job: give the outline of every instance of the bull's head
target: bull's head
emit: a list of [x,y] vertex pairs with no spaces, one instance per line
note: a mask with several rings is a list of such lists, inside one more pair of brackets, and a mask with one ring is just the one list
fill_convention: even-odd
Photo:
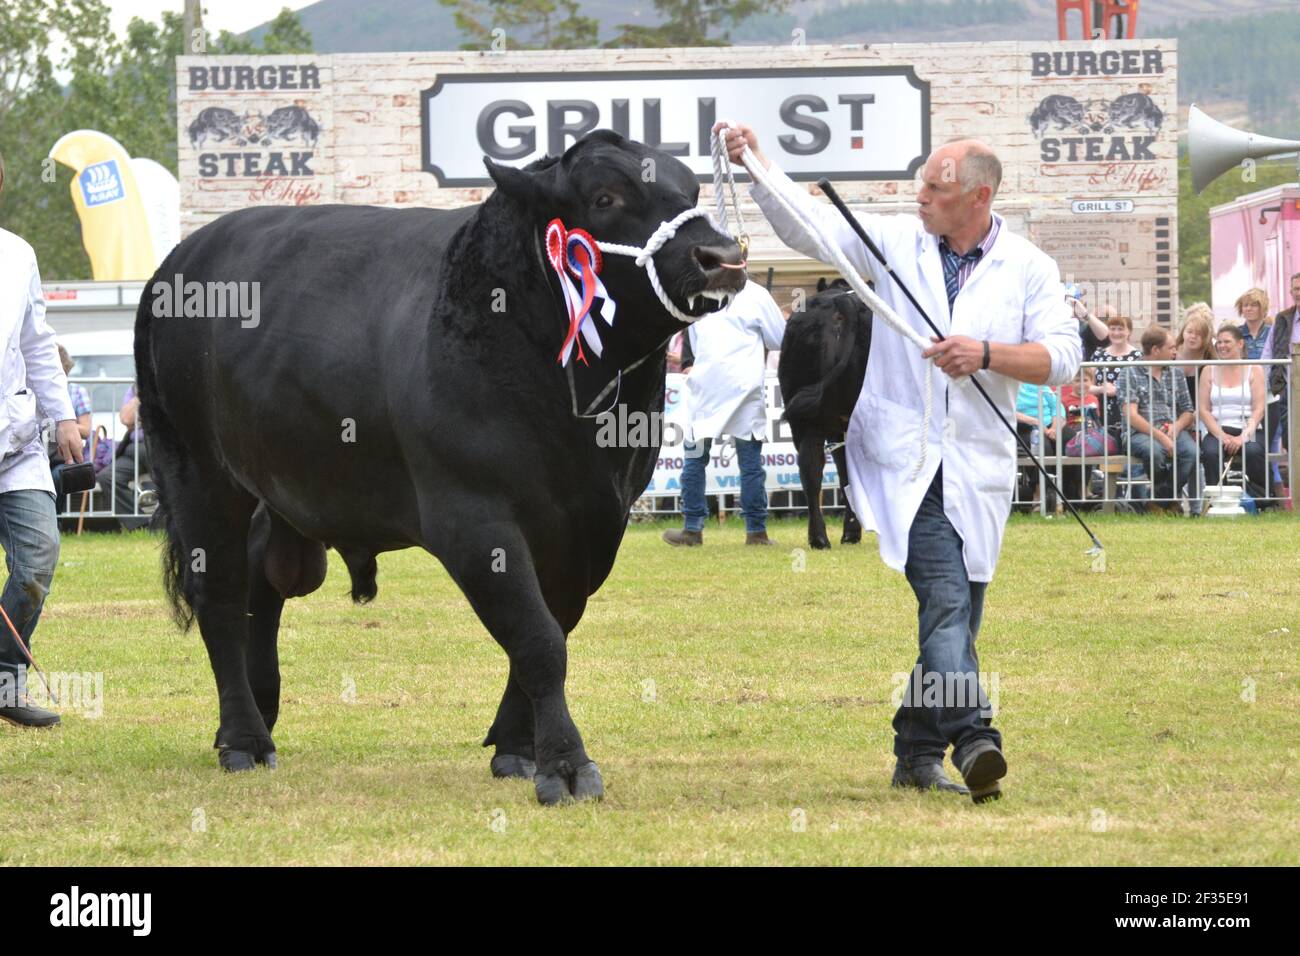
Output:
[[[577,142],[560,157],[546,157],[520,170],[484,161],[500,193],[521,207],[539,237],[549,221],[559,218],[568,229],[582,228],[598,241],[641,247],[661,225],[697,205],[699,186],[694,174],[676,158],[607,130],[595,130]],[[691,321],[725,307],[746,282],[741,250],[734,240],[718,232],[705,217],[686,220],[652,258],[663,289],[677,310]],[[623,355],[651,350],[684,325],[661,304],[644,269],[630,256],[605,254],[601,278],[619,307],[612,335]]]

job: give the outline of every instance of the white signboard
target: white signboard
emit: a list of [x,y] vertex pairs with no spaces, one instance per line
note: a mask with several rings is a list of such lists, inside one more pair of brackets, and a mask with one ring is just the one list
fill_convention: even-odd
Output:
[[1130,199],[1099,199],[1095,200],[1074,200],[1071,205],[1072,212],[1076,214],[1121,213],[1132,213],[1134,209],[1134,201]]
[[589,130],[606,127],[681,159],[704,181],[711,179],[710,131],[716,119],[741,118],[765,133],[764,151],[795,180],[911,180],[930,150],[930,90],[910,66],[861,66],[828,68],[637,71],[554,73],[441,74],[423,94],[423,166],[444,187],[490,185],[482,157],[518,167],[548,155],[558,155]]
[[[669,497],[680,495],[682,470],[686,459],[683,446],[685,420],[683,402],[686,376],[672,373],[667,376],[662,434],[663,440],[653,478],[643,494]],[[788,424],[781,420],[784,405],[780,404],[776,373],[768,372],[765,391],[768,422],[768,440],[762,448],[767,492],[801,490],[796,449],[791,438]],[[740,476],[734,445],[728,440],[714,440],[706,470],[705,495],[740,494]],[[827,454],[823,477],[823,489],[839,487],[838,473],[831,455]]]

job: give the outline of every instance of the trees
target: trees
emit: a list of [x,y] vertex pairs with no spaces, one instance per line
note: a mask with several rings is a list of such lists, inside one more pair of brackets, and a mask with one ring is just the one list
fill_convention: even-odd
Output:
[[652,27],[630,24],[618,24],[619,33],[604,45],[608,47],[648,47],[652,48],[718,46],[730,45],[730,31],[755,15],[784,12],[790,0],[654,0],[654,6],[663,21],[660,25]]
[[[47,158],[48,150],[62,134],[80,128],[98,129],[116,138],[132,156],[148,157],[177,173],[177,128],[175,88],[175,57],[183,52],[183,28],[180,13],[164,12],[157,23],[133,19],[121,41],[112,34],[104,0],[8,0],[0,6],[0,153],[5,156],[6,180],[0,198],[0,225],[24,237],[35,247],[45,280],[87,278],[90,273],[69,191],[70,171]],[[311,40],[295,13],[285,9],[274,19],[259,42],[225,32],[205,46],[208,53],[311,52]]]
[[587,48],[596,46],[598,25],[596,20],[579,14],[577,0],[438,0],[442,5],[454,10],[456,26],[470,39],[460,45],[463,50],[506,49],[566,49]]

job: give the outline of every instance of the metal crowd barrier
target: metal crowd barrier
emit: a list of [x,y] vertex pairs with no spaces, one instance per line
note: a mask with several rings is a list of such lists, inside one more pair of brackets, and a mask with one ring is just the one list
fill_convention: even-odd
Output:
[[[681,516],[680,496],[676,494],[645,495],[634,504],[632,518]],[[768,491],[768,514],[796,514],[807,511],[807,499],[801,490]],[[845,497],[842,487],[824,487],[822,491],[823,512],[828,515],[835,515],[844,511]],[[705,495],[707,499],[715,499],[719,516],[734,513],[738,517],[741,509],[739,491]]]
[[[1060,431],[1053,451],[1044,453],[1040,442],[1039,457],[1064,492],[1067,472],[1077,468],[1079,493],[1069,499],[1077,505],[1098,505],[1102,511],[1143,508],[1152,503],[1179,507],[1186,499],[1192,511],[1199,504],[1205,484],[1216,484],[1220,475],[1202,475],[1201,447],[1205,432],[1198,412],[1191,432],[1195,437],[1197,466],[1191,475],[1179,474],[1176,455],[1171,456],[1171,495],[1156,497],[1153,479],[1155,455],[1153,446],[1145,458],[1130,456],[1128,423],[1111,421],[1109,402],[1099,395],[1102,430],[1115,436],[1119,447],[1114,454],[1104,447],[1101,455],[1066,456]],[[118,454],[129,431],[118,419],[131,378],[75,376],[69,378],[91,393],[92,435],[102,429],[114,442],[114,459],[98,475],[97,487],[91,492],[64,495],[60,505],[60,522],[80,526],[87,520],[138,526],[147,522],[159,504],[148,477],[147,450],[143,461],[141,443],[132,441],[124,453]],[[1254,497],[1256,505],[1289,507],[1294,480],[1292,442],[1277,432],[1283,409],[1294,423],[1295,390],[1289,381],[1281,396],[1271,396],[1257,434],[1265,453],[1265,483],[1262,495]],[[1165,374],[1182,374],[1181,366],[1195,366],[1193,386],[1197,394],[1205,368],[1239,365],[1263,367],[1266,384],[1271,367],[1292,365],[1288,359],[1224,360],[1202,360],[1082,362],[1078,382],[1085,392],[1099,369],[1144,369],[1150,384],[1155,366],[1165,366]],[[634,516],[666,516],[681,513],[678,495],[651,495],[637,501]],[[808,508],[802,491],[793,490],[769,492],[768,512],[796,513]],[[823,508],[832,514],[843,509],[845,501],[841,487],[823,489]],[[1044,516],[1049,513],[1047,481],[1035,469],[1038,512]],[[739,510],[739,492],[716,495],[720,514]],[[1243,460],[1239,468],[1228,470],[1227,482],[1239,484],[1246,494],[1247,476]],[[1012,505],[1032,504],[1021,497],[1023,481],[1017,480]],[[1032,469],[1032,464],[1021,455],[1017,463],[1021,469]],[[1038,417],[1041,423],[1046,415],[1040,391]],[[1286,483],[1278,481],[1282,464],[1286,469]],[[89,459],[92,454],[89,441],[84,452]],[[1064,505],[1055,501],[1054,510],[1061,511]]]
[[[1292,369],[1282,395],[1268,394],[1268,377],[1272,367],[1293,365],[1289,359],[1177,360],[1168,361],[1120,360],[1081,363],[1078,381],[1081,393],[1094,384],[1099,369],[1143,369],[1151,386],[1155,367],[1165,367],[1165,374],[1183,374],[1182,366],[1196,367],[1190,386],[1195,420],[1188,432],[1196,447],[1196,466],[1190,476],[1179,473],[1176,454],[1171,456],[1170,473],[1171,495],[1156,496],[1152,476],[1155,471],[1154,442],[1145,459],[1128,454],[1131,429],[1127,420],[1113,421],[1105,394],[1098,396],[1102,433],[1114,435],[1118,448],[1112,453],[1104,440],[1101,455],[1066,455],[1062,432],[1058,431],[1054,450],[1045,453],[1041,441],[1035,451],[1064,494],[1068,471],[1078,469],[1077,493],[1068,499],[1077,506],[1095,507],[1108,514],[1117,510],[1144,510],[1151,504],[1195,511],[1202,506],[1204,486],[1220,483],[1224,461],[1213,476],[1202,474],[1202,442],[1207,433],[1199,413],[1199,387],[1206,368],[1238,365],[1263,367],[1267,405],[1256,434],[1265,454],[1265,482],[1262,495],[1252,496],[1257,506],[1290,508],[1294,481],[1292,441],[1278,430],[1285,409],[1287,422],[1294,423],[1295,392]],[[1036,504],[1042,516],[1050,514],[1047,481],[1024,455],[1018,455],[1013,507]],[[636,502],[633,517],[680,515],[678,495],[648,495]],[[808,508],[802,491],[769,492],[768,512],[801,512]],[[1247,477],[1243,453],[1233,457],[1237,467],[1229,468],[1223,483],[1239,485],[1247,494]],[[823,509],[829,513],[841,512],[845,502],[842,488],[823,489]],[[739,492],[709,496],[717,499],[719,515],[739,510]],[[1037,493],[1025,500],[1019,474],[1032,473],[1030,484]],[[1045,416],[1041,391],[1037,418],[1042,422]],[[1054,512],[1064,511],[1062,502],[1054,502]],[[1293,434],[1300,433],[1300,428],[1293,424],[1287,429]],[[1281,481],[1281,466],[1285,465],[1285,481]]]
[[[1113,421],[1106,394],[1099,395],[1102,435],[1109,434],[1116,439],[1117,451],[1111,452],[1105,439],[1101,455],[1066,455],[1062,429],[1058,429],[1054,449],[1038,455],[1064,495],[1066,478],[1077,469],[1077,493],[1068,499],[1076,505],[1098,505],[1102,511],[1144,510],[1151,505],[1193,512],[1201,508],[1205,485],[1229,484],[1241,486],[1244,497],[1248,495],[1244,451],[1226,461],[1221,454],[1213,475],[1203,474],[1202,449],[1207,430],[1200,415],[1199,392],[1202,377],[1210,367],[1262,366],[1265,383],[1266,406],[1255,436],[1263,448],[1265,471],[1262,494],[1251,496],[1258,507],[1291,506],[1293,442],[1278,429],[1285,409],[1288,422],[1294,422],[1295,391],[1290,381],[1278,397],[1268,393],[1268,377],[1274,366],[1291,367],[1289,359],[1189,360],[1083,362],[1076,383],[1082,394],[1094,384],[1098,369],[1134,369],[1147,376],[1149,391],[1154,381],[1154,367],[1164,367],[1163,375],[1184,375],[1183,367],[1194,366],[1193,382],[1189,383],[1194,414],[1193,425],[1186,431],[1195,444],[1196,464],[1189,475],[1179,471],[1176,452],[1169,456],[1169,476],[1161,475],[1158,484],[1170,486],[1170,494],[1156,495],[1155,442],[1145,455],[1132,454],[1131,439],[1134,430],[1121,412],[1121,421]],[[1039,514],[1049,514],[1049,494],[1046,480],[1025,456],[1017,458],[1021,476],[1032,468],[1036,474],[1035,493],[1028,503],[1021,496],[1025,483],[1017,479],[1013,505],[1025,505],[1036,498]],[[1040,423],[1046,418],[1041,390],[1037,417]],[[1064,510],[1061,502],[1054,502],[1054,511]],[[1285,482],[1281,481],[1280,467],[1285,464]]]

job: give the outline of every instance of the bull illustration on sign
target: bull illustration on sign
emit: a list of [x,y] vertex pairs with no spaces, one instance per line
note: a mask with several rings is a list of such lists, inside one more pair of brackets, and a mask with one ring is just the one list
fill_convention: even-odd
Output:
[[1120,130],[1144,130],[1149,133],[1159,130],[1163,123],[1164,114],[1147,93],[1137,92],[1122,95],[1114,100],[1101,99],[1089,101],[1086,105],[1074,97],[1062,94],[1054,94],[1044,97],[1028,118],[1035,136],[1040,139],[1047,133],[1069,130],[1081,135],[1096,134],[1108,135]]
[[204,147],[210,139],[218,143],[239,146],[253,145],[268,146],[276,142],[285,143],[296,139],[306,146],[314,147],[318,141],[320,126],[303,106],[296,104],[277,108],[265,117],[260,111],[246,111],[242,115],[232,110],[219,107],[209,107],[202,110],[187,129],[193,148]]

